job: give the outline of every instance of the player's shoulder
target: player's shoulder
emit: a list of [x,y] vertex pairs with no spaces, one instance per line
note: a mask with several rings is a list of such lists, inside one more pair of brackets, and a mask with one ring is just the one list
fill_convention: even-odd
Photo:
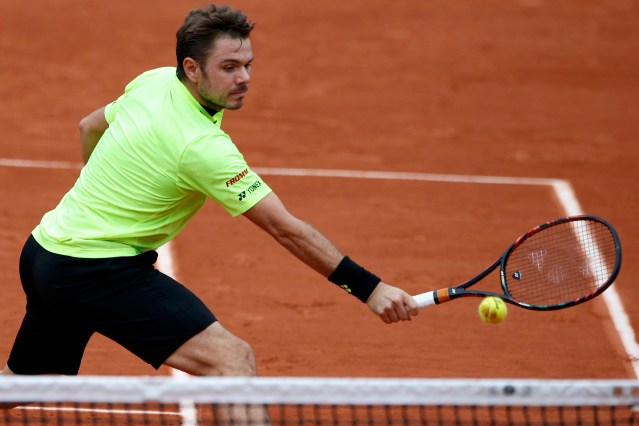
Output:
[[128,92],[138,87],[157,84],[164,84],[176,78],[176,67],[161,67],[159,68],[151,69],[143,72],[133,79],[126,87],[125,91]]
[[166,76],[175,77],[177,76],[175,67],[159,67],[142,72],[136,79],[152,78],[162,76]]

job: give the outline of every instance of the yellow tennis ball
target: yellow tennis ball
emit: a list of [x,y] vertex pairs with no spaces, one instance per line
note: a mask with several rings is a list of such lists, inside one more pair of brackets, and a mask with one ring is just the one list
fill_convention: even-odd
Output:
[[483,322],[490,324],[497,324],[503,321],[507,314],[507,307],[505,302],[501,299],[497,297],[485,297],[479,305],[478,311],[480,317]]

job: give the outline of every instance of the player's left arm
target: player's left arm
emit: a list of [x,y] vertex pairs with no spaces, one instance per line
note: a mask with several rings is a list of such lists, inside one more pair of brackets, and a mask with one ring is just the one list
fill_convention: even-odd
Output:
[[[312,226],[290,214],[276,194],[270,193],[243,215],[265,231],[294,255],[314,270],[326,277],[332,277],[339,281],[359,278],[360,274],[369,274],[364,270],[360,268],[342,254],[338,248],[325,236]],[[411,319],[411,315],[417,315],[418,311],[416,303],[412,297],[401,289],[372,278],[375,282],[370,284],[370,288],[374,288],[365,300],[369,308],[385,322],[388,323]],[[358,285],[354,282],[343,287]],[[343,276],[336,278],[336,273]]]
[[80,136],[82,151],[82,157],[85,164],[89,159],[97,144],[109,125],[105,117],[105,107],[101,107],[82,119],[79,124]]

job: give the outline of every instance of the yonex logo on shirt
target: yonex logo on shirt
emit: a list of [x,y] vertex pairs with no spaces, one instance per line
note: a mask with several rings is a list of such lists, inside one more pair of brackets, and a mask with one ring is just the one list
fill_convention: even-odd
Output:
[[262,186],[262,182],[258,180],[258,181],[255,182],[244,191],[241,191],[238,195],[238,200],[241,201],[245,199],[247,195],[247,190],[249,194],[251,194],[256,191],[256,190]]
[[230,180],[226,181],[226,187],[232,186],[233,185],[238,182],[244,177],[248,174],[248,169],[245,169],[245,170],[238,174]]
[[247,190],[249,193],[253,193],[255,191],[261,186],[261,182],[259,181],[255,181],[251,186],[247,188]]

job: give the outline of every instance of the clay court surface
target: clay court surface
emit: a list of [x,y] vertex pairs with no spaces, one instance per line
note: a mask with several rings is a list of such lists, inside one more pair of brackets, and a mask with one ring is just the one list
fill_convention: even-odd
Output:
[[[532,0],[380,1],[362,0],[309,2],[283,1],[227,1],[245,11],[257,25],[252,37],[256,56],[251,86],[244,109],[225,114],[225,128],[248,160],[281,197],[290,210],[327,234],[343,251],[390,282],[414,294],[462,282],[487,266],[520,234],[539,223],[568,214],[553,187],[543,183],[517,184],[513,178],[554,179],[571,184],[582,211],[607,218],[619,230],[624,252],[623,266],[615,287],[633,329],[639,330],[638,256],[639,100],[639,7],[631,0],[556,1]],[[231,218],[211,201],[170,246],[177,277],[202,297],[227,328],[253,344],[262,376],[634,378],[633,359],[623,347],[603,297],[571,309],[544,313],[510,307],[507,320],[499,326],[483,325],[476,314],[478,299],[467,299],[423,310],[411,323],[384,325],[365,306],[301,264],[243,218]],[[0,265],[0,363],[6,360],[25,307],[16,267],[22,243],[44,213],[53,207],[78,177],[80,157],[77,123],[84,115],[116,98],[128,81],[149,68],[174,65],[174,34],[188,10],[205,4],[198,1],[39,1],[0,1]],[[96,335],[87,348],[81,374],[168,375],[167,368],[157,372],[105,338]],[[402,173],[467,176],[460,182],[400,179]],[[475,176],[505,176],[507,184],[472,183]],[[377,179],[351,177],[354,171],[392,171]],[[346,177],[312,176],[319,170],[345,170]],[[277,168],[296,168],[294,175],[279,175]]]

